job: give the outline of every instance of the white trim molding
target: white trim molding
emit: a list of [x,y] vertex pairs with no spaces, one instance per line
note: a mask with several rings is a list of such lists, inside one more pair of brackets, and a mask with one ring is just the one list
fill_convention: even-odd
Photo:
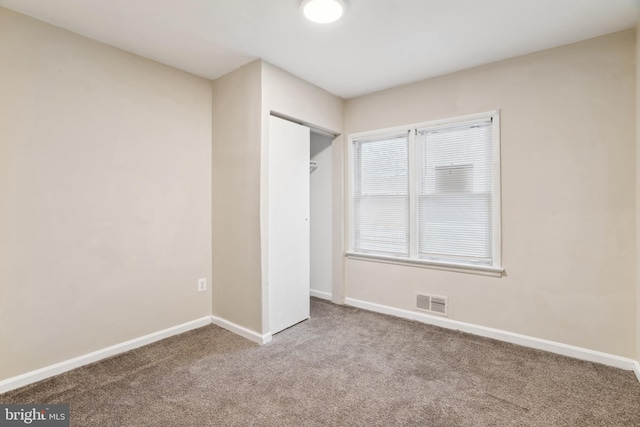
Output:
[[634,372],[640,382],[640,363],[632,359],[561,343],[497,329],[477,325],[453,320],[441,317],[378,304],[351,298],[346,298],[346,305],[411,320],[481,336],[562,355],[578,359],[602,364]]
[[213,324],[243,337],[258,344],[263,345],[271,341],[272,339],[272,334],[270,333],[262,334],[262,335],[254,331],[221,318],[216,316],[211,316],[211,321]]
[[310,292],[310,296],[326,300],[332,301],[332,294],[330,293],[315,290],[311,289]]
[[503,268],[494,267],[482,265],[461,264],[449,262],[395,257],[375,254],[370,254],[355,252],[346,252],[346,258],[356,260],[391,264],[434,269],[448,271],[481,275],[495,277],[501,277],[504,272]]
[[83,355],[23,374],[0,381],[0,394],[49,378],[88,364],[131,350],[144,346],[169,337],[211,324],[211,319],[209,315],[192,321],[133,339]]

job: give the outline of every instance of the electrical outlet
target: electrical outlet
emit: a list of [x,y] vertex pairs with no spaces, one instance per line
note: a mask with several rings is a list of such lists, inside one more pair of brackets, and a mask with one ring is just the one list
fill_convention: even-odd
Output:
[[207,290],[207,279],[205,278],[201,278],[199,279],[198,280],[198,284],[197,288],[198,292],[203,292]]

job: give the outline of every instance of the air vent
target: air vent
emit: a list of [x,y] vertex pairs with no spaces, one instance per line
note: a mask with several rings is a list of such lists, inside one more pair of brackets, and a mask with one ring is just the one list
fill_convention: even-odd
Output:
[[416,309],[427,312],[447,316],[448,314],[448,297],[430,295],[417,293],[416,296]]

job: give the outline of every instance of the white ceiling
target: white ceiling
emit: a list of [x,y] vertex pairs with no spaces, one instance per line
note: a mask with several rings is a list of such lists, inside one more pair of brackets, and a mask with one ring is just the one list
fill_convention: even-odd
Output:
[[325,26],[306,21],[297,7],[299,0],[0,0],[0,5],[151,59],[213,80],[257,58],[261,58],[337,95],[348,98],[382,89],[585,39],[635,26],[639,16],[639,0],[350,0],[350,7],[342,20]]

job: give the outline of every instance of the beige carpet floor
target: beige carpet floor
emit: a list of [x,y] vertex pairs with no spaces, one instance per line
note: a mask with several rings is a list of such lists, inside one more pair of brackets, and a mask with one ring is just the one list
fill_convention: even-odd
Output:
[[215,326],[207,326],[67,373],[0,396],[0,403],[70,403],[72,426],[400,426],[640,426],[640,385],[633,373],[457,332],[312,299],[312,318],[276,335],[269,345],[259,346]]

